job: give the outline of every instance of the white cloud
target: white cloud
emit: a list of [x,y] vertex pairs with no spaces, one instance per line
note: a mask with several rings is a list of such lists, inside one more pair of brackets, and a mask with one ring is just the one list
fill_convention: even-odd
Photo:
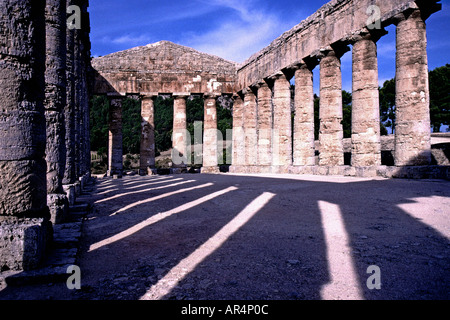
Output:
[[224,22],[216,28],[210,31],[200,34],[188,35],[185,44],[201,51],[219,56],[226,59],[241,63],[255,53],[267,46],[272,41],[283,33],[301,21],[286,21],[275,15],[262,10],[254,9],[253,1],[218,0],[208,1],[208,4],[225,7],[236,11],[238,15],[232,15]]
[[144,35],[135,36],[129,35],[125,35],[112,39],[111,42],[117,44],[132,45],[137,45],[150,42],[151,38],[147,35],[143,34]]

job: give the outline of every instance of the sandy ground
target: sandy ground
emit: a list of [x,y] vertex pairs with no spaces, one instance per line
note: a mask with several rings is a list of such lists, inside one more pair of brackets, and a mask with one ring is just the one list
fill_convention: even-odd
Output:
[[[368,299],[450,299],[450,293],[450,182],[438,180],[395,180],[313,176],[275,175],[258,176],[225,174],[215,175],[186,175],[173,176],[129,177],[119,180],[99,179],[90,201],[95,208],[84,223],[79,264],[81,272],[82,290],[69,290],[64,283],[19,287],[7,287],[0,291],[0,299],[84,299],[126,300],[130,299],[223,300]],[[379,279],[381,289],[368,289],[367,281],[375,285]],[[376,266],[380,272],[368,273],[369,266]]]

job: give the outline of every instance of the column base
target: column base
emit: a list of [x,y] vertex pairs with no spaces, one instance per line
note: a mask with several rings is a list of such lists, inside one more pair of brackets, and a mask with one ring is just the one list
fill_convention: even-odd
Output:
[[50,211],[50,221],[54,224],[59,224],[63,223],[67,220],[69,213],[69,201],[67,196],[63,194],[47,194],[47,205]]
[[170,174],[180,174],[187,173],[187,167],[174,167],[170,168]]
[[123,177],[123,173],[121,171],[113,170],[108,170],[107,172],[107,176],[110,177],[112,177],[114,179],[121,179]]
[[11,270],[16,270],[16,271],[37,269],[41,266],[46,254],[48,246],[51,242],[53,235],[53,230],[51,222],[45,218],[25,219],[19,219],[11,217],[0,217],[0,246],[0,271]]
[[66,196],[68,200],[69,206],[73,206],[75,204],[76,198],[75,186],[74,184],[71,184],[67,185],[63,185],[63,189],[66,194]]
[[205,174],[216,174],[220,173],[220,168],[217,166],[209,166],[207,167],[203,167],[200,169],[200,173]]
[[145,176],[149,175],[149,176],[153,175],[157,175],[157,169],[153,167],[149,167],[145,169],[139,169],[139,175],[141,176]]
[[301,175],[342,176],[364,178],[372,178],[379,177],[383,178],[422,179],[443,179],[450,180],[450,166],[435,165],[421,166],[379,166],[355,167],[346,165],[342,166],[293,166],[288,167],[282,166],[230,166],[230,173],[243,174],[281,174],[285,173]]

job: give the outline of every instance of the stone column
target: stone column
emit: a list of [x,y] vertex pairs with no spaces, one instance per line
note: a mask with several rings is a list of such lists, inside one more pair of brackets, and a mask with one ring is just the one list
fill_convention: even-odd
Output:
[[290,83],[284,74],[279,74],[275,79],[273,90],[273,105],[274,121],[273,125],[274,129],[274,139],[273,143],[277,145],[274,148],[272,165],[277,166],[286,167],[292,165],[292,126],[291,103],[291,96]]
[[354,40],[353,47],[353,71],[352,75],[353,79],[352,96],[352,153],[351,162],[352,166],[358,167],[377,166],[381,165],[380,117],[379,108],[378,69],[377,49],[376,40],[367,32],[363,32]]
[[47,179],[47,204],[50,209],[52,223],[60,223],[64,221],[68,212],[68,201],[63,189],[62,184],[66,161],[65,128],[64,108],[66,103],[66,4],[58,0],[46,0],[46,63],[45,80],[46,84],[45,89],[45,112],[47,129],[46,134],[47,138],[46,145]]
[[295,107],[293,153],[293,164],[297,166],[315,166],[315,161],[314,108],[313,69],[305,64],[301,64],[295,72],[295,98],[294,103]]
[[343,134],[343,128],[341,123],[343,118],[342,101],[342,81],[340,56],[333,49],[329,48],[322,51],[323,56],[320,62],[320,133],[319,138],[320,144],[319,165],[324,166],[340,166],[344,165]]
[[140,174],[143,175],[152,174],[152,169],[155,169],[155,158],[156,154],[155,137],[154,109],[154,101],[158,94],[153,95],[143,95],[141,102],[141,129],[140,152]]
[[[64,110],[65,126],[66,161],[64,176],[63,181],[64,188],[67,192],[70,188],[69,186],[76,182],[75,163],[75,85],[74,62],[75,31],[68,28],[66,30],[66,102]],[[71,5],[72,0],[67,0],[66,5],[67,7]]]
[[[66,158],[65,168],[63,180],[63,188],[67,196],[70,205],[75,205],[75,183],[77,182],[76,165],[75,163],[76,159],[76,144],[75,133],[76,129],[75,116],[76,105],[75,94],[76,89],[75,86],[75,66],[74,68],[75,60],[75,31],[68,28],[66,28],[66,102],[64,110],[65,128],[65,136]],[[67,0],[66,7],[72,5],[72,0]]]
[[109,133],[108,156],[108,171],[107,175],[110,176],[121,178],[123,173],[123,156],[122,123],[122,104],[123,96],[113,95],[109,97],[110,106],[109,111]]
[[45,255],[45,250],[52,237],[52,227],[47,203],[46,168],[45,154],[46,142],[46,128],[44,102],[45,96],[45,36],[45,2],[30,0],[10,0],[0,2],[0,115],[0,270],[25,270],[39,267]]
[[203,145],[203,166],[201,170],[202,173],[219,173],[220,171],[218,165],[218,147],[217,119],[217,115],[216,96],[212,95],[205,94],[204,99],[204,122]]
[[428,63],[427,58],[427,46],[426,25],[422,18],[419,9],[411,12],[404,14],[397,23],[396,35],[397,39],[396,72],[396,114],[395,137],[395,163],[398,166],[413,165],[426,165],[431,163],[431,133],[430,125]]
[[187,123],[186,104],[186,100],[189,95],[187,94],[174,94],[175,97],[174,102],[174,113],[172,142],[173,146],[172,156],[173,168],[182,170],[186,168],[189,159],[188,155],[187,144]]
[[245,150],[245,166],[253,166],[257,164],[257,145],[258,141],[257,136],[257,104],[256,97],[252,90],[249,88],[244,91],[244,118]]
[[82,162],[81,157],[84,144],[84,138],[82,130],[82,86],[81,76],[82,76],[81,54],[80,35],[80,30],[73,30],[74,34],[74,49],[73,47],[74,55],[73,63],[74,83],[74,132],[75,146],[74,159],[75,175],[75,179],[78,183],[78,178],[81,173],[81,168]]
[[272,163],[272,134],[273,120],[272,97],[272,92],[267,83],[263,82],[258,87],[257,95],[258,103],[258,155],[257,164],[261,166],[270,166]]
[[233,108],[233,131],[232,162],[232,167],[238,168],[237,167],[245,165],[245,144],[244,121],[245,123],[244,114],[244,103],[242,97],[238,94],[233,96],[234,101]]

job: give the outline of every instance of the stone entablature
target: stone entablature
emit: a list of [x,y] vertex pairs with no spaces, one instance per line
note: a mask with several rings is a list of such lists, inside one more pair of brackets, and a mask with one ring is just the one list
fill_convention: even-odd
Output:
[[94,94],[107,94],[113,92],[124,94],[145,94],[152,93],[167,94],[182,93],[186,95],[210,93],[221,94],[232,94],[234,90],[237,64],[215,56],[199,52],[193,49],[165,41],[161,41],[156,43],[119,52],[93,59],[92,64],[96,72]]
[[346,45],[356,32],[365,29],[374,13],[367,10],[373,5],[378,6],[382,28],[393,23],[397,15],[412,9],[417,9],[420,2],[421,10],[424,19],[433,12],[440,10],[439,0],[422,1],[402,0],[377,1],[367,0],[333,0],[323,6],[312,15],[293,28],[276,39],[267,47],[250,57],[238,70],[236,88],[238,92],[250,86],[256,85],[263,79],[267,79],[281,71],[293,72],[297,65],[303,64],[311,58],[315,59],[322,49],[332,46]]

